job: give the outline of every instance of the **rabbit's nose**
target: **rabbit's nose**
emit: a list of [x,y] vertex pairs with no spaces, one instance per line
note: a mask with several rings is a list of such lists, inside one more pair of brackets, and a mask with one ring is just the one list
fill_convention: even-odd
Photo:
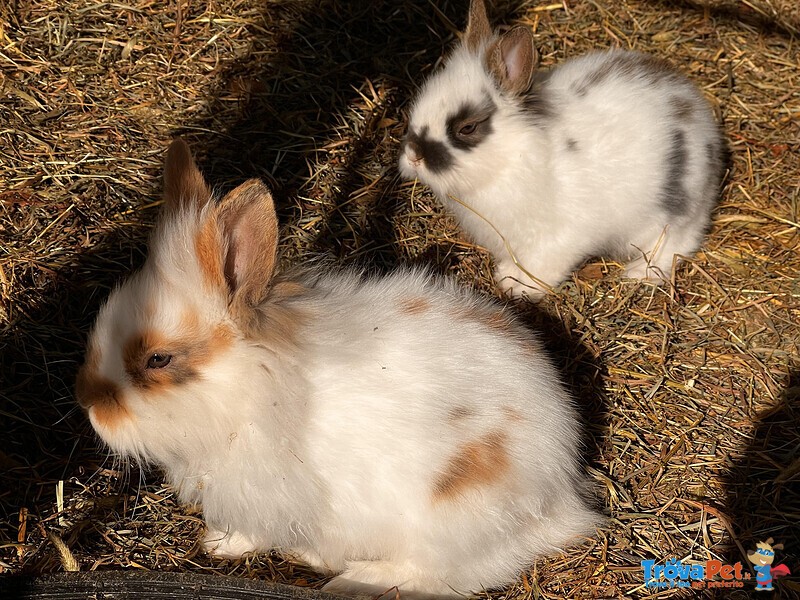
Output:
[[412,164],[416,165],[420,163],[423,159],[422,150],[419,144],[412,140],[408,140],[405,145],[405,152],[408,159]]

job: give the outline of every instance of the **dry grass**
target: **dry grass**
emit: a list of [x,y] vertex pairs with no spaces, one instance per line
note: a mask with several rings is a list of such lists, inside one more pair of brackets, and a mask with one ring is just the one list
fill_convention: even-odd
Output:
[[[75,0],[17,0],[0,6],[0,348],[2,380],[0,391],[0,572],[38,574],[65,568],[51,536],[62,539],[82,570],[128,568],[213,572],[313,585],[321,582],[313,573],[269,555],[224,562],[200,554],[201,515],[177,504],[171,491],[160,487],[158,474],[120,473],[106,460],[72,398],[72,384],[91,317],[114,283],[142,261],[144,235],[155,214],[162,156],[171,135],[187,137],[210,180],[225,188],[257,175],[276,188],[286,259],[294,262],[321,253],[382,268],[405,262],[422,262],[493,294],[489,256],[466,241],[424,188],[397,180],[395,164],[408,99],[463,24],[463,3],[416,0],[366,1],[144,0],[110,3]],[[733,168],[704,251],[677,272],[673,293],[619,280],[617,266],[591,262],[538,308],[518,307],[530,322],[542,329],[585,410],[588,426],[586,456],[610,524],[584,546],[536,564],[517,586],[493,598],[687,597],[687,592],[645,590],[639,562],[648,559],[747,561],[742,552],[770,535],[787,546],[777,557],[797,571],[800,554],[800,366],[798,355],[800,304],[800,52],[800,7],[795,0],[570,0],[565,3],[503,2],[493,10],[498,19],[533,26],[545,65],[597,47],[628,46],[666,57],[696,80],[718,107],[734,149]],[[779,597],[800,597],[798,578],[783,579]]]

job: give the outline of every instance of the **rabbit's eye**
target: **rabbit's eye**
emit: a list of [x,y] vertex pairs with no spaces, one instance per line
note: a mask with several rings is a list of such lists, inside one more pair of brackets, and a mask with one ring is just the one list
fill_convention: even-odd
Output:
[[165,367],[171,362],[172,356],[167,354],[153,353],[149,358],[147,362],[147,369],[160,369]]
[[473,122],[463,125],[459,130],[459,135],[465,136],[469,136],[475,132],[477,127],[477,123]]

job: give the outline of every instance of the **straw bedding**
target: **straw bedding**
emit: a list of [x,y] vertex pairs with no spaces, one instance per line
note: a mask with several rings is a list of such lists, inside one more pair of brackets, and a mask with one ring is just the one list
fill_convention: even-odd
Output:
[[[178,504],[157,473],[126,469],[106,457],[73,400],[72,385],[91,318],[114,284],[143,261],[146,235],[158,211],[161,161],[170,138],[180,134],[190,142],[208,179],[223,190],[257,175],[274,188],[282,227],[282,253],[288,265],[323,255],[378,270],[419,262],[493,295],[490,256],[466,240],[424,186],[399,180],[395,164],[410,97],[463,27],[466,2],[378,1],[133,0],[117,3],[74,0],[16,0],[0,5],[0,512],[0,572],[38,574],[70,569],[132,568],[230,574],[317,587],[325,581],[311,571],[270,554],[229,561],[211,559],[198,550],[203,527],[199,511]],[[553,3],[501,2],[492,9],[496,21],[532,26],[546,67],[593,48],[632,47],[667,58],[699,84],[719,112],[733,151],[731,170],[703,252],[676,270],[674,291],[621,280],[618,265],[592,260],[536,308],[522,303],[515,308],[545,339],[580,403],[586,423],[585,457],[608,524],[580,547],[536,563],[511,590],[492,592],[492,598],[690,597],[689,591],[644,589],[641,560],[747,562],[744,552],[770,536],[785,545],[777,559],[796,567],[800,553],[800,365],[798,354],[800,303],[800,52],[800,6],[793,0],[571,0]],[[780,581],[780,597],[800,597],[797,578]],[[740,591],[705,591],[706,596],[745,597],[752,584]]]

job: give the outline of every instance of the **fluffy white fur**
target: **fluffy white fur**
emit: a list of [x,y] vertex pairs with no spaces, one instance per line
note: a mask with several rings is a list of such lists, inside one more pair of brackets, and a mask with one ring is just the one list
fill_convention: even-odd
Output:
[[[297,317],[295,342],[275,342],[268,327],[256,335],[246,333],[228,309],[230,290],[208,290],[190,240],[212,213],[210,206],[166,213],[152,241],[150,257],[142,270],[114,291],[97,318],[89,344],[99,352],[98,375],[113,381],[121,390],[118,400],[129,413],[110,428],[97,418],[89,400],[83,402],[99,435],[115,452],[159,465],[184,502],[201,503],[208,526],[206,547],[226,556],[278,547],[319,569],[339,573],[327,589],[349,593],[380,593],[396,585],[406,594],[451,596],[509,584],[539,556],[556,551],[592,532],[597,516],[585,503],[579,464],[578,425],[572,402],[549,360],[524,327],[514,324],[502,332],[469,315],[503,310],[480,296],[420,270],[404,270],[383,278],[365,278],[356,273],[310,274],[298,278],[306,292],[280,302]],[[175,337],[186,312],[199,315],[208,332],[223,323],[236,331],[234,343],[205,367],[199,377],[157,395],[138,389],[125,372],[120,344],[134,333],[151,328]],[[435,499],[434,483],[463,448],[494,431],[505,435],[509,470],[496,481],[463,489],[453,498]],[[419,311],[409,311],[406,302],[421,299]],[[255,309],[269,315],[270,298]],[[453,419],[453,410],[462,409],[464,418]]]
[[[628,262],[624,275],[633,278],[670,278],[674,255],[692,255],[701,245],[718,192],[724,143],[707,101],[692,83],[673,71],[653,79],[644,69],[612,72],[594,85],[588,85],[584,96],[575,92],[588,77],[616,60],[641,56],[617,50],[590,54],[568,61],[544,76],[538,88],[551,114],[542,116],[523,107],[521,97],[503,91],[486,67],[485,52],[499,38],[496,32],[476,50],[463,41],[456,47],[443,68],[425,83],[412,108],[408,130],[427,132],[427,137],[446,146],[455,161],[445,172],[434,173],[406,147],[399,160],[402,175],[425,182],[456,217],[467,234],[494,254],[498,283],[513,293],[539,298],[547,287],[559,284],[585,259],[602,253]],[[446,120],[468,101],[477,102],[487,94],[498,108],[492,119],[493,132],[474,149],[454,148],[445,131]],[[661,204],[660,193],[670,184],[669,159],[676,130],[684,135],[685,168],[680,183],[686,190],[686,211],[674,215]],[[532,281],[514,262],[496,227],[523,268],[545,285]],[[678,117],[675,104],[691,107]],[[469,206],[473,211],[450,199],[451,195]]]

